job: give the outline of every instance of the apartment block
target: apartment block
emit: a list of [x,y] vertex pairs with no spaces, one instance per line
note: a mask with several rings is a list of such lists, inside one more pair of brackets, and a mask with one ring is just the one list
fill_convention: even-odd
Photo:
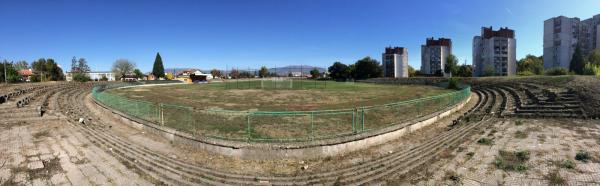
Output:
[[578,17],[570,18],[563,16],[554,17],[544,21],[544,52],[543,56],[544,60],[544,66],[546,69],[559,67],[568,69],[574,52],[577,46],[579,46],[583,55],[588,55],[594,50],[600,50],[600,14],[582,21]]
[[516,75],[516,42],[514,30],[506,28],[501,28],[497,31],[494,31],[492,27],[487,28],[483,27],[481,30],[481,36],[475,36],[473,40],[473,76],[511,76]]
[[421,73],[430,75],[435,74],[443,74],[444,66],[446,62],[446,58],[452,53],[452,44],[451,39],[444,38],[440,38],[436,40],[432,37],[426,39],[426,44],[421,46]]
[[382,55],[382,64],[384,73],[384,77],[390,77],[395,78],[408,77],[408,50],[403,47],[385,47],[385,51]]

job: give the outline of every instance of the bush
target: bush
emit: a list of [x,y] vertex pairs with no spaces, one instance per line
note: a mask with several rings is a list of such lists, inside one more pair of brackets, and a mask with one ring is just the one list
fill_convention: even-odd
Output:
[[450,78],[449,80],[448,87],[446,88],[451,89],[459,89],[459,83],[457,78]]
[[589,63],[587,63],[584,68],[583,71],[583,75],[591,75],[600,76],[600,67],[596,65]]
[[591,159],[591,157],[590,153],[586,151],[581,150],[576,154],[575,159],[579,161],[586,162]]
[[455,183],[461,183],[461,176],[456,173],[457,172],[451,171],[446,171],[445,175],[445,179],[449,180]]
[[545,72],[546,75],[551,76],[568,75],[569,73],[567,69],[558,67],[556,68],[547,69]]
[[521,71],[523,72],[518,72],[517,75],[520,76],[530,76],[537,75],[530,71]]
[[477,141],[479,144],[486,145],[491,145],[493,144],[493,140],[488,138],[482,138]]
[[509,171],[514,171],[523,172],[528,170],[528,166],[526,164],[530,157],[530,155],[529,151],[518,151],[512,152],[501,150],[500,150],[498,155],[495,160],[494,164],[495,164],[497,168]]
[[73,76],[73,81],[84,82],[90,81],[91,80],[90,77],[85,74],[81,73],[74,73]]
[[563,179],[559,173],[558,169],[550,172],[545,176],[544,177],[549,181],[550,185],[563,185],[567,182],[566,181],[564,178]]
[[527,132],[523,131],[516,131],[515,133],[515,137],[518,138],[522,139],[527,138],[528,134]]
[[102,81],[108,81],[108,78],[105,76],[101,76],[103,77],[99,80]]
[[569,160],[565,160],[561,163],[561,167],[569,169],[574,169],[576,165],[575,164],[573,161]]

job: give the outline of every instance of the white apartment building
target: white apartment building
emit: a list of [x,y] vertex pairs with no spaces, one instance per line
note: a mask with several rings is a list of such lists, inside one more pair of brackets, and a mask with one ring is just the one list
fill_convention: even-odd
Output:
[[494,31],[491,26],[490,28],[483,27],[481,31],[481,36],[475,36],[473,40],[473,76],[511,76],[516,75],[516,42],[514,30],[506,28],[501,28],[497,31]]
[[450,39],[444,38],[440,38],[436,41],[433,37],[428,39],[427,37],[426,44],[421,46],[421,73],[430,75],[437,74],[444,74],[444,66],[446,62],[447,57],[452,54],[452,44]]
[[384,73],[384,77],[390,77],[394,78],[409,77],[408,70],[408,50],[403,47],[385,47],[385,51],[382,55],[382,64]]
[[[92,81],[99,81],[104,77],[105,77],[109,80],[107,81],[115,81],[115,75],[113,72],[105,71],[101,71],[97,72],[86,72],[85,74],[89,76]],[[67,72],[65,76],[66,81],[72,81],[73,79],[73,73],[71,72]]]
[[554,17],[544,21],[544,52],[543,56],[544,60],[544,65],[545,69],[559,67],[569,69],[570,63],[571,60],[576,47],[579,46],[583,55],[588,55],[594,50],[600,50],[600,14],[582,21],[578,17],[570,18],[563,16]]

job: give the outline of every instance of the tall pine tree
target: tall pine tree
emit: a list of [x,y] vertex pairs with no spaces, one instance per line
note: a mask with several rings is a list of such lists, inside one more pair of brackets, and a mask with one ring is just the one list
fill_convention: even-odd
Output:
[[581,75],[585,66],[585,60],[583,56],[582,52],[579,45],[577,45],[574,53],[573,54],[572,59],[570,63],[569,70],[576,73]]
[[162,77],[165,77],[164,68],[162,61],[162,59],[159,53],[157,51],[157,53],[153,67],[152,74],[156,77],[154,78],[158,79]]

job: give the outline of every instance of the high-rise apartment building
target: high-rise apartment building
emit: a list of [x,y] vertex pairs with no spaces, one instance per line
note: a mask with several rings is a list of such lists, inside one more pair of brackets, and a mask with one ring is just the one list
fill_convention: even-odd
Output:
[[408,50],[403,47],[385,47],[385,51],[382,55],[382,64],[384,73],[384,77],[394,77],[392,78],[408,77]]
[[582,21],[578,17],[570,18],[563,16],[554,17],[544,21],[544,52],[543,56],[545,69],[558,67],[569,69],[571,59],[577,46],[579,46],[583,55],[588,55],[594,50],[600,50],[600,14]]
[[516,75],[516,42],[514,30],[506,28],[501,28],[497,31],[494,31],[491,26],[490,28],[483,27],[481,31],[481,36],[475,36],[473,40],[473,76],[509,76]]
[[440,38],[436,41],[433,37],[428,39],[427,37],[426,44],[421,46],[421,73],[426,74],[443,74],[445,62],[447,57],[452,53],[452,43],[450,39],[444,38]]

